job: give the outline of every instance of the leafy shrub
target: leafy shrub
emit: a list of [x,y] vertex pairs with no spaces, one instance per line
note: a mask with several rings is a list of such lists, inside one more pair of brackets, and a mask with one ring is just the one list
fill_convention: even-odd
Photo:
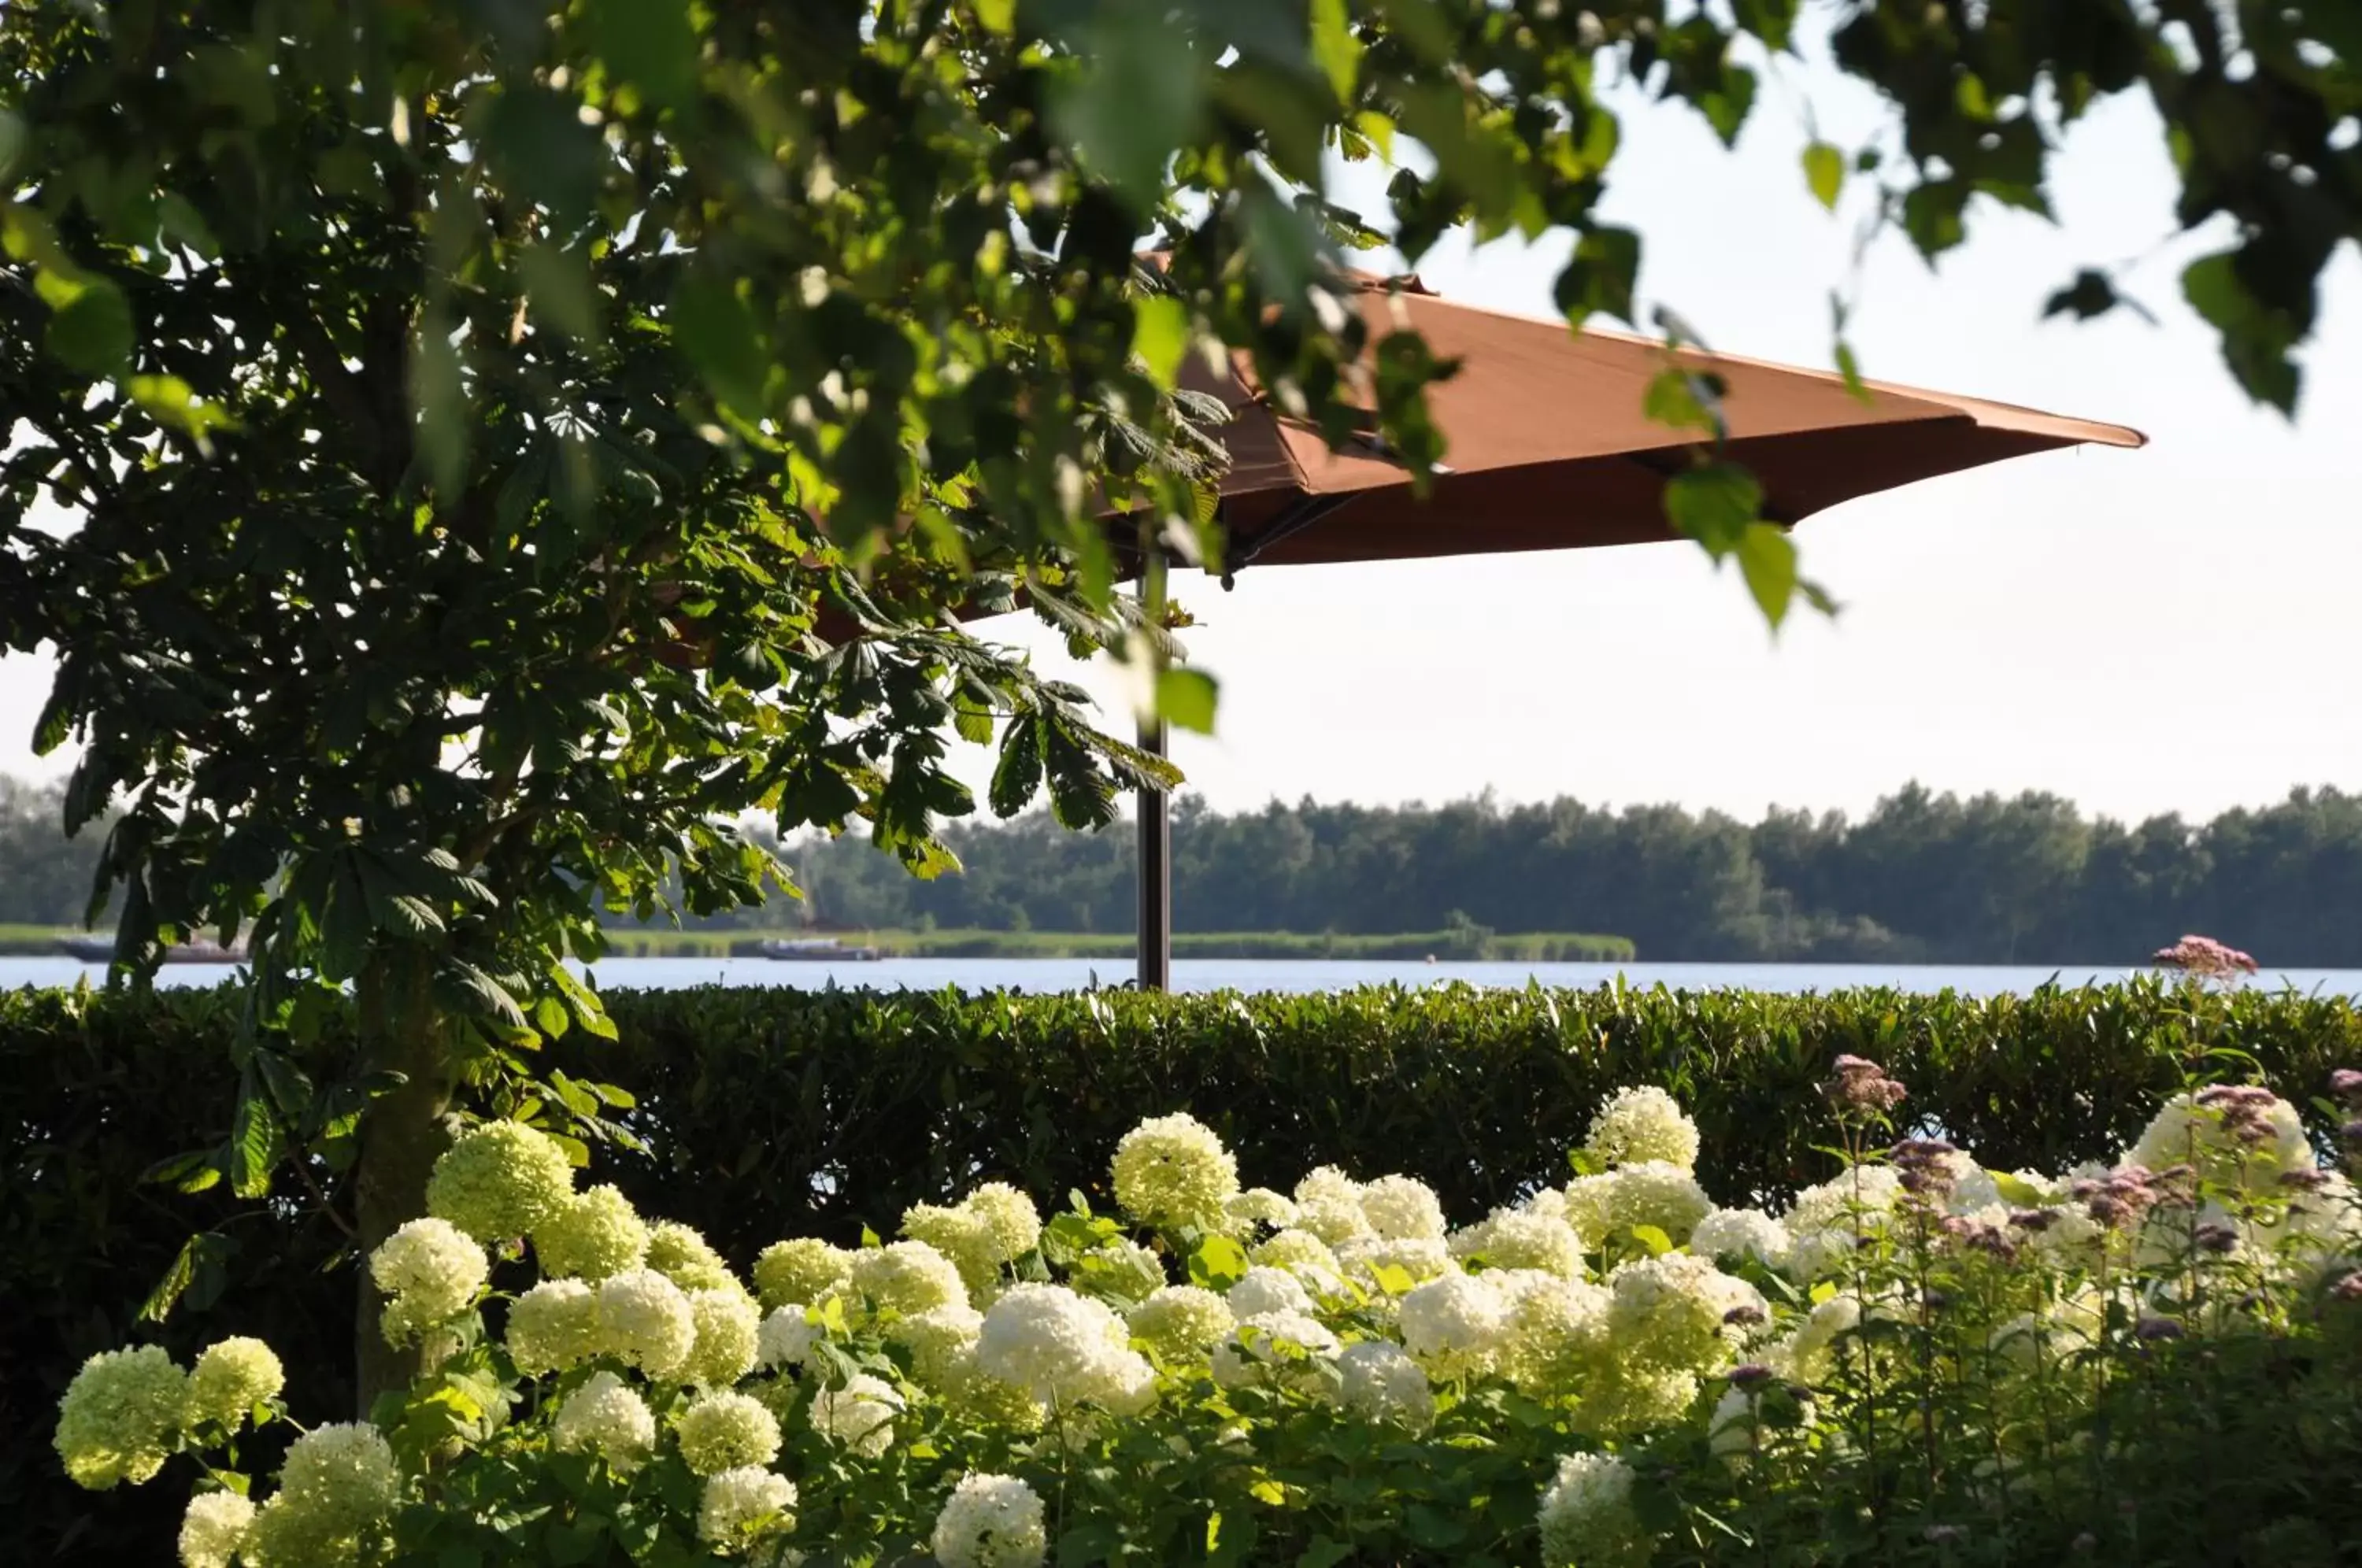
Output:
[[[1732,993],[1377,990],[1311,997],[1028,996],[727,990],[609,994],[620,1042],[567,1037],[544,1052],[552,1068],[635,1090],[641,1151],[602,1151],[600,1173],[635,1204],[691,1224],[742,1270],[780,1233],[810,1233],[846,1245],[920,1203],[945,1204],[985,1176],[1112,1206],[1101,1154],[1141,1118],[1189,1108],[1238,1151],[1244,1182],[1283,1187],[1308,1165],[1407,1173],[1431,1186],[1451,1214],[1483,1214],[1556,1178],[1603,1097],[1628,1084],[1661,1084],[1677,1092],[1700,1129],[1700,1166],[1716,1200],[1774,1203],[1831,1174],[1826,1132],[1795,1109],[1843,1052],[1877,1059],[1915,1085],[1914,1110],[1999,1166],[2062,1169],[2125,1147],[2201,1048],[2235,1047],[2258,1080],[2301,1102],[2336,1063],[2362,1060],[2362,1020],[2345,999],[2252,993],[2227,997],[2146,982],[1990,999],[1868,991],[1805,998]],[[217,1069],[237,1025],[235,993],[169,991],[149,998],[47,991],[0,995],[0,1408],[28,1432],[85,1356],[139,1334],[186,1360],[212,1335],[265,1338],[299,1374],[292,1397],[306,1421],[348,1413],[353,1271],[336,1267],[344,1237],[307,1193],[244,1198],[221,1183],[194,1195],[140,1180],[162,1155],[207,1143],[229,1124],[234,1085]],[[0,1445],[0,1559],[151,1562],[174,1525],[149,1488],[91,1512],[37,1443]],[[140,1321],[140,1304],[179,1263],[190,1289],[164,1323]],[[346,1021],[330,1017],[314,1049],[339,1049]],[[323,1196],[342,1207],[341,1177],[318,1170]]]
[[[1316,1168],[1283,1193],[1240,1187],[1239,1161],[1209,1127],[1183,1114],[1142,1121],[1112,1152],[1113,1216],[1076,1197],[1051,1219],[1006,1184],[907,1212],[896,1242],[778,1242],[742,1280],[692,1231],[557,1183],[554,1145],[511,1122],[480,1125],[442,1157],[429,1209],[372,1255],[388,1338],[422,1343],[430,1370],[372,1416],[298,1436],[265,1496],[234,1445],[280,1417],[278,1365],[259,1344],[215,1346],[187,1379],[155,1349],[95,1356],[65,1395],[55,1442],[71,1474],[98,1490],[149,1479],[176,1452],[201,1456],[182,1547],[185,1568],[459,1562],[977,1564],[1235,1562],[1644,1563],[2333,1561],[2362,1520],[2362,1198],[2317,1157],[2293,1107],[2259,1087],[2214,1085],[2169,1099],[2121,1160],[2075,1174],[1991,1171],[1946,1141],[1893,1134],[1904,1088],[1872,1062],[1841,1057],[1828,1088],[1844,1167],[1773,1214],[1713,1207],[1687,1165],[1699,1134],[1661,1090],[1617,1095],[1596,1110],[1571,1179],[1454,1231],[1424,1183]],[[2362,1118],[2362,1072],[2331,1083]],[[596,1262],[577,1277],[549,1272],[552,1253]],[[2341,1131],[2362,1162],[2362,1120]]]

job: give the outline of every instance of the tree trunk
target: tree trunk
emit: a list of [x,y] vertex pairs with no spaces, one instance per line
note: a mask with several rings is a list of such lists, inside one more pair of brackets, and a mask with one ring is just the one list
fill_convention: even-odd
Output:
[[370,1070],[400,1072],[406,1081],[372,1102],[361,1123],[359,1154],[355,1169],[355,1224],[364,1262],[356,1284],[356,1393],[360,1414],[365,1418],[379,1394],[406,1387],[419,1368],[416,1348],[389,1345],[380,1328],[382,1299],[367,1270],[366,1257],[402,1224],[423,1214],[427,1176],[447,1141],[443,1123],[452,1093],[448,1025],[433,1001],[431,959],[424,954],[386,954],[371,958],[356,986],[359,1024]]

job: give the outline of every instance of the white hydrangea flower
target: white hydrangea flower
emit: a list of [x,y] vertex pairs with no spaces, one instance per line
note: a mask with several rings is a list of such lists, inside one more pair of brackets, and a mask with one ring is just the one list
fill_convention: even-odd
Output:
[[178,1537],[178,1552],[182,1568],[230,1568],[234,1558],[247,1544],[257,1511],[254,1505],[242,1496],[226,1489],[198,1494],[191,1498]]
[[807,1307],[790,1301],[765,1316],[758,1333],[757,1354],[759,1364],[769,1370],[783,1367],[800,1368],[809,1358],[813,1347],[826,1337],[824,1330],[811,1321]]
[[1685,1242],[1697,1225],[1715,1206],[1690,1172],[1662,1162],[1643,1161],[1625,1164],[1606,1177],[1606,1217],[1611,1231],[1645,1225],[1657,1228],[1677,1245]]
[[1235,1326],[1236,1315],[1223,1297],[1197,1286],[1169,1286],[1160,1288],[1132,1308],[1126,1317],[1132,1337],[1149,1345],[1168,1363],[1203,1356]]
[[903,1241],[880,1248],[866,1249],[855,1254],[852,1268],[852,1288],[872,1300],[878,1309],[911,1315],[947,1306],[968,1304],[967,1289],[956,1265],[939,1250],[922,1242]]
[[701,1495],[697,1527],[700,1539],[727,1549],[742,1548],[764,1537],[792,1529],[798,1496],[796,1486],[785,1477],[758,1466],[747,1465],[722,1471],[706,1477]]
[[618,1187],[600,1184],[565,1200],[532,1230],[531,1240],[537,1263],[546,1277],[578,1277],[593,1283],[644,1265],[650,1244],[650,1231]]
[[1563,1215],[1563,1197],[1554,1191],[1550,1195],[1560,1199],[1553,1213],[1548,1209],[1530,1207],[1499,1209],[1480,1223],[1455,1233],[1449,1244],[1452,1255],[1464,1259],[1481,1259],[1489,1269],[1531,1269],[1572,1279],[1582,1278],[1586,1271],[1584,1242]]
[[1687,1419],[1701,1389],[1697,1375],[1681,1370],[1652,1367],[1610,1357],[1600,1364],[1594,1375],[1585,1383],[1573,1414],[1577,1430],[1597,1437],[1627,1437],[1665,1429]]
[[1239,1192],[1236,1161],[1211,1129],[1183,1112],[1143,1121],[1120,1139],[1110,1166],[1115,1194],[1124,1210],[1143,1222],[1156,1226],[1220,1228],[1228,1201]]
[[83,1364],[61,1400],[59,1419],[53,1443],[72,1480],[84,1488],[106,1491],[120,1482],[143,1483],[160,1471],[187,1407],[187,1377],[160,1346],[143,1346],[94,1354]]
[[1291,1270],[1308,1266],[1335,1274],[1341,1273],[1339,1257],[1330,1245],[1309,1231],[1292,1228],[1279,1231],[1248,1250],[1251,1261],[1257,1264]]
[[1462,1271],[1442,1240],[1430,1238],[1384,1240],[1373,1236],[1352,1239],[1337,1249],[1336,1260],[1345,1277],[1358,1281],[1367,1288],[1382,1290],[1378,1278],[1380,1270],[1400,1270],[1413,1285]]
[[682,1382],[718,1388],[734,1385],[754,1369],[757,1356],[761,1324],[760,1311],[753,1297],[734,1283],[726,1287],[694,1289],[688,1292],[695,1331],[693,1348],[680,1373]]
[[382,1520],[391,1513],[402,1480],[391,1445],[374,1428],[359,1422],[323,1425],[295,1439],[282,1463],[279,1496],[342,1533],[359,1531]]
[[284,1386],[284,1369],[278,1356],[264,1341],[237,1335],[216,1342],[199,1355],[188,1378],[185,1420],[192,1424],[211,1420],[231,1428],[238,1427],[254,1408],[279,1396]]
[[1744,1468],[1757,1445],[1760,1419],[1756,1398],[1736,1383],[1722,1393],[1708,1419],[1708,1451],[1734,1468]]
[[1258,1226],[1276,1230],[1293,1227],[1297,1221],[1297,1206],[1286,1196],[1268,1188],[1256,1187],[1246,1189],[1236,1195],[1225,1205],[1225,1217],[1234,1233],[1244,1234]]
[[543,1279],[518,1297],[509,1308],[505,1335],[506,1348],[518,1369],[529,1376],[567,1370],[598,1354],[602,1348],[597,1291],[579,1278]]
[[1898,1174],[1889,1165],[1857,1165],[1828,1181],[1799,1192],[1783,1220],[1790,1241],[1783,1272],[1799,1283],[1812,1283],[1832,1268],[1854,1248],[1856,1233],[1873,1234],[1886,1223],[1902,1191]]
[[1321,1385],[1320,1363],[1337,1353],[1341,1346],[1334,1334],[1314,1319],[1298,1312],[1276,1311],[1243,1316],[1213,1352],[1210,1369],[1217,1383],[1229,1387],[1253,1383],[1315,1389]]
[[2003,1206],[1998,1182],[1993,1174],[1983,1169],[1967,1153],[1957,1151],[1938,1160],[1953,1181],[1947,1206],[1951,1213],[1964,1215]]
[[1164,1264],[1154,1252],[1135,1242],[1119,1238],[1094,1249],[1073,1276],[1076,1286],[1094,1295],[1130,1302],[1142,1299],[1167,1283]]
[[1449,1275],[1423,1283],[1403,1297],[1399,1304],[1400,1332],[1405,1348],[1437,1375],[1450,1379],[1479,1375],[1493,1369],[1504,1347],[1508,1323],[1508,1303],[1497,1287],[1485,1275]]
[[1359,1195],[1362,1212],[1378,1237],[1388,1241],[1440,1240],[1447,1231],[1440,1199],[1430,1187],[1412,1177],[1397,1174],[1382,1176],[1361,1186]]
[[2157,1172],[2182,1164],[2195,1165],[2202,1179],[2219,1186],[2267,1190],[2284,1171],[2315,1169],[2314,1155],[2297,1110],[2284,1099],[2271,1096],[2261,1115],[2269,1135],[2258,1143],[2246,1143],[2227,1134],[2221,1111],[2198,1104],[2198,1096],[2186,1092],[2169,1099],[2144,1131],[2125,1161]]
[[617,1274],[602,1282],[598,1288],[599,1333],[603,1351],[640,1368],[652,1378],[668,1378],[683,1368],[695,1345],[697,1324],[688,1295],[663,1274],[642,1267]]
[[1783,1264],[1789,1247],[1789,1236],[1781,1222],[1756,1208],[1716,1209],[1701,1220],[1691,1234],[1688,1245],[1695,1255],[1713,1258],[1747,1257],[1776,1269]]
[[1130,1334],[1122,1320],[1105,1304],[1060,1286],[1026,1282],[1012,1286],[986,1314],[977,1345],[978,1365],[989,1375],[1025,1389],[1037,1400],[1063,1406],[1101,1400],[1114,1395],[1130,1372]]
[[622,1474],[635,1469],[655,1451],[657,1434],[655,1418],[643,1398],[613,1372],[601,1369],[560,1403],[552,1424],[552,1441],[561,1451],[593,1453],[604,1459],[611,1468]]
[[892,1386],[871,1375],[858,1374],[850,1377],[842,1388],[823,1388],[814,1394],[808,1417],[813,1430],[853,1452],[868,1458],[882,1455],[893,1443],[895,1419],[903,1409],[903,1398]]
[[1722,1273],[1708,1260],[1678,1252],[1624,1264],[1609,1277],[1608,1339],[1620,1357],[1642,1367],[1693,1373],[1713,1371],[1736,1343],[1744,1342],[1750,1326],[1765,1323],[1769,1314],[1760,1292],[1746,1282]]
[[915,1379],[930,1387],[941,1389],[954,1374],[954,1368],[970,1354],[979,1339],[983,1315],[968,1306],[955,1305],[902,1318],[889,1325],[885,1331],[887,1339],[910,1350]]
[[1427,1376],[1419,1364],[1391,1341],[1373,1340],[1346,1346],[1339,1356],[1340,1402],[1344,1408],[1374,1423],[1399,1427],[1418,1435],[1432,1426],[1436,1409]]
[[758,1255],[754,1270],[759,1298],[767,1308],[777,1309],[790,1302],[817,1304],[849,1288],[855,1253],[814,1238],[796,1238],[775,1243]]
[[998,1276],[1001,1244],[982,1215],[967,1209],[920,1204],[906,1209],[900,1228],[904,1238],[931,1246],[953,1262],[962,1279],[964,1289],[972,1296],[989,1288]]
[[1609,1351],[1606,1338],[1609,1293],[1598,1286],[1534,1270],[1517,1270],[1486,1274],[1509,1304],[1503,1371],[1516,1386],[1536,1397],[1565,1397],[1576,1393]]
[[1826,1382],[1833,1369],[1835,1350],[1840,1338],[1856,1331],[1861,1320],[1861,1304],[1857,1295],[1845,1291],[1816,1303],[1783,1341],[1776,1344],[1766,1357],[1766,1363],[1790,1379],[1811,1386]]
[[1586,1252],[1597,1248],[1617,1224],[1611,1214],[1611,1199],[1617,1184],[1612,1173],[1575,1176],[1562,1188],[1561,1216],[1576,1233]]
[[1040,1568],[1048,1552],[1043,1502],[1023,1480],[1003,1475],[972,1473],[964,1476],[940,1512],[929,1543],[941,1568]]
[[1683,1171],[1694,1171],[1700,1145],[1699,1131],[1669,1093],[1652,1085],[1619,1089],[1604,1103],[1592,1121],[1584,1146],[1586,1152],[1610,1167],[1642,1162],[1664,1163]]
[[1037,1207],[1029,1196],[1007,1183],[990,1182],[978,1186],[961,1202],[960,1209],[981,1221],[992,1239],[992,1262],[997,1264],[1015,1260],[1032,1251],[1038,1243],[1043,1223]]
[[381,1324],[390,1343],[402,1344],[468,1310],[489,1279],[489,1262],[483,1247],[455,1224],[432,1217],[409,1220],[386,1239],[370,1255],[370,1273],[377,1286],[391,1297]]
[[478,1125],[462,1133],[436,1162],[426,1188],[427,1214],[449,1222],[481,1243],[527,1236],[573,1194],[573,1170],[563,1147],[547,1135],[516,1121],[493,1121]]
[[1606,1454],[1579,1452],[1562,1457],[1554,1479],[1542,1496],[1539,1511],[1543,1559],[1547,1568],[1615,1568],[1646,1561],[1650,1542],[1631,1505],[1635,1474],[1622,1460]]
[[738,1467],[767,1465],[777,1455],[782,1440],[778,1420],[767,1408],[750,1396],[726,1391],[711,1391],[698,1396],[676,1421],[675,1436],[683,1460],[697,1474],[710,1475]]
[[1259,1265],[1252,1268],[1226,1290],[1226,1301],[1235,1316],[1242,1318],[1273,1311],[1288,1311],[1309,1314],[1315,1306],[1304,1286],[1294,1274],[1281,1268]]
[[700,1232],[687,1225],[666,1220],[650,1228],[644,1266],[665,1275],[686,1291],[742,1288],[724,1261]]
[[1333,1247],[1358,1235],[1369,1234],[1374,1229],[1363,1206],[1360,1185],[1334,1166],[1320,1166],[1307,1175],[1297,1186],[1293,1197],[1298,1210],[1296,1224]]

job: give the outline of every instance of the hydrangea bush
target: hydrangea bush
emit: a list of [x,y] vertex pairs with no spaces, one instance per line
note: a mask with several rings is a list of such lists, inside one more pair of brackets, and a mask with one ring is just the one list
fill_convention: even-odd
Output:
[[[225,1341],[184,1372],[153,1347],[95,1356],[64,1396],[54,1441],[72,1477],[94,1490],[149,1481],[183,1454],[198,1482],[180,1542],[187,1568],[318,1568],[347,1563],[939,1563],[953,1568],[1127,1562],[1628,1564],[1693,1562],[2326,1561],[2350,1547],[2362,1360],[2362,1212],[2346,1175],[2317,1159],[2290,1108],[2257,1088],[2209,1085],[2175,1098],[2119,1164],[2059,1173],[1995,1172],[1903,1119],[1906,1090],[1870,1062],[1843,1057],[1825,1107],[1845,1168],[1777,1213],[1715,1204],[1697,1177],[1697,1131],[1661,1090],[1626,1090],[1601,1108],[1568,1182],[1454,1227],[1431,1191],[1404,1176],[1312,1170],[1288,1193],[1240,1189],[1235,1159],[1209,1128],[1182,1113],[1145,1121],[1112,1153],[1120,1214],[1095,1214],[1078,1195],[1048,1219],[1024,1193],[988,1181],[956,1205],[913,1207],[892,1241],[780,1240],[740,1275],[691,1230],[640,1217],[609,1187],[579,1191],[562,1154],[517,1124],[478,1127],[443,1156],[428,1208],[369,1259],[389,1339],[422,1345],[429,1372],[360,1423],[322,1425],[296,1435],[272,1477],[239,1459],[254,1430],[287,1421],[278,1359],[255,1341]],[[2328,1090],[2362,1119],[2362,1074],[2340,1073]]]

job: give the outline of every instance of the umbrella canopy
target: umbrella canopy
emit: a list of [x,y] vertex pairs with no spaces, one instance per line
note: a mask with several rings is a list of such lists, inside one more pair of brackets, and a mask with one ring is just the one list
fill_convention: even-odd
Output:
[[[1231,461],[1221,483],[1225,585],[1242,566],[1383,560],[1624,545],[1676,538],[1664,513],[1664,483],[1690,464],[1691,437],[1648,416],[1645,393],[1668,363],[1662,344],[1448,303],[1411,278],[1355,277],[1356,297],[1374,341],[1405,326],[1418,331],[1436,356],[1461,360],[1457,375],[1427,390],[1429,412],[1446,439],[1446,466],[1423,497],[1373,433],[1335,451],[1317,427],[1284,414],[1257,384],[1246,356],[1232,356],[1226,374],[1198,365],[1184,382],[1221,399],[1232,414],[1220,433]],[[1763,520],[1790,525],[1848,500],[2014,457],[2083,445],[2138,447],[2140,432],[1958,395],[1871,381],[1860,396],[1838,375],[1742,359],[1683,352],[1674,361],[1722,379],[1723,457],[1749,469],[1761,487]],[[1144,790],[1139,802],[1138,985],[1161,990],[1170,984],[1170,842],[1164,795]],[[1163,728],[1143,724],[1142,747],[1162,752]]]
[[[1429,412],[1447,439],[1446,468],[1424,499],[1373,437],[1333,452],[1316,426],[1284,415],[1257,384],[1243,356],[1221,377],[1196,365],[1190,383],[1222,399],[1233,416],[1219,432],[1231,460],[1221,488],[1230,566],[1381,560],[1633,544],[1672,539],[1661,496],[1665,480],[1687,465],[1690,438],[1644,414],[1644,393],[1668,363],[1662,344],[1450,303],[1410,278],[1356,277],[1357,297],[1374,338],[1405,327],[1418,331],[1436,356],[1461,359],[1458,375],[1428,389]],[[1957,395],[1871,381],[1859,397],[1837,375],[1753,360],[1683,352],[1679,361],[1723,379],[1727,458],[1750,469],[1764,491],[1764,520],[1790,525],[1850,499],[2004,458],[2084,444],[2133,447],[2146,441],[2137,431]]]

